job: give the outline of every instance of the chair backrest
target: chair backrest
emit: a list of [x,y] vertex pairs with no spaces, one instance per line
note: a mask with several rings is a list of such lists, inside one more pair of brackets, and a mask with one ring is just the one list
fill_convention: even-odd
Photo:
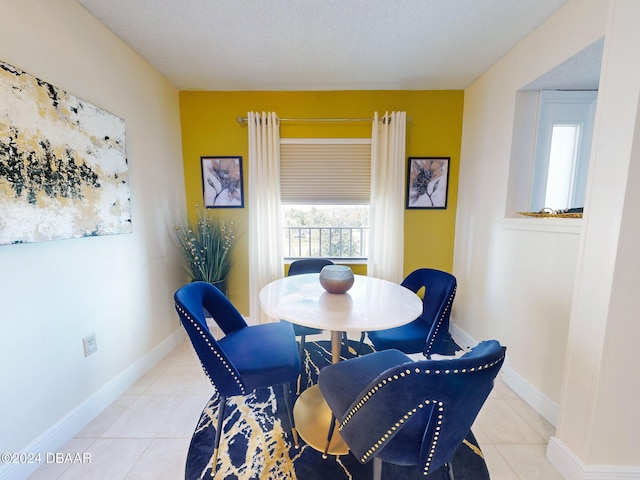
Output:
[[290,265],[290,267],[287,275],[290,276],[302,274],[313,273],[319,273],[324,266],[331,265],[335,265],[331,260],[320,258],[309,258],[307,259],[301,259],[293,261]]
[[400,284],[416,293],[424,286],[425,290],[423,300],[423,312],[420,318],[430,326],[423,354],[428,355],[433,352],[433,347],[439,343],[443,337],[448,334],[451,309],[455,297],[457,286],[457,282],[455,276],[443,271],[426,268],[414,270]]
[[206,374],[221,395],[228,396],[246,394],[245,386],[240,374],[221,348],[218,342],[211,333],[206,321],[207,311],[225,334],[227,334],[247,326],[243,317],[219,289],[206,282],[193,282],[180,288],[174,295],[175,306],[182,324],[186,330]]
[[[425,475],[450,462],[455,452],[466,436],[493,387],[494,380],[504,361],[506,349],[494,340],[479,343],[473,350],[460,358],[443,360],[426,360],[401,364],[384,371],[361,393],[341,420],[340,429],[345,440],[354,454],[362,463],[376,456],[392,463],[406,464],[417,463]],[[394,463],[394,458],[412,455],[410,445],[420,446],[418,458],[402,458]]]

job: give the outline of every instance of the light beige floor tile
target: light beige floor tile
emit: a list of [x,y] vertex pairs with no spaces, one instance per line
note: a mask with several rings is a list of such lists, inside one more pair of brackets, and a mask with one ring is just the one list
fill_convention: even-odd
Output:
[[159,395],[170,394],[199,394],[212,396],[214,388],[200,366],[195,364],[190,364],[176,363],[171,366],[160,376],[145,390],[145,394]]
[[129,406],[138,398],[138,395],[127,394],[123,394],[112,403],[82,430],[74,437],[79,438],[98,438],[108,427],[112,425],[115,420],[126,411]]
[[193,347],[189,346],[189,351],[177,357],[174,364],[179,364],[190,365],[202,369],[201,363],[199,358]]
[[159,378],[169,367],[175,363],[175,359],[167,359],[166,357],[155,366],[141,377],[126,393],[129,394],[141,394],[145,393],[149,386]]
[[156,435],[157,438],[184,438],[191,439],[203,409],[212,396],[210,395],[187,395],[183,400],[174,413],[168,418],[166,422]]
[[140,395],[132,404],[101,436],[103,438],[154,438],[158,432],[175,412],[184,399],[184,395]]
[[185,332],[183,338],[176,346],[173,350],[166,355],[166,357],[178,356],[182,355],[191,350],[192,350],[192,346],[188,337]]
[[[47,456],[42,458],[41,466],[30,476],[28,480],[56,480],[67,470],[71,467],[71,463],[59,462],[56,457]],[[91,453],[91,446],[95,441],[95,439],[73,439],[57,452],[50,452],[55,455],[56,453],[69,454],[73,456],[77,454]]]
[[522,480],[562,480],[563,478],[545,457],[546,445],[496,445],[497,449]]
[[185,467],[190,438],[188,439],[157,439],[153,440],[127,475],[124,480],[184,480],[185,476]]
[[543,437],[538,433],[513,410],[505,399],[490,399],[486,401],[477,418],[476,422],[486,436],[486,441],[491,444],[503,444],[507,443],[520,444],[542,444],[546,443]]
[[482,428],[479,424],[477,418],[472,426],[471,430],[481,448],[482,448],[486,445],[491,445],[492,442],[489,436],[484,432]]
[[173,364],[180,363],[195,363],[199,364],[199,360],[195,351],[190,341],[184,341],[177,346],[173,351],[168,354],[165,358],[169,360],[173,360]]
[[151,442],[151,439],[98,439],[90,446],[91,462],[71,465],[59,478],[59,480],[123,480]]
[[515,399],[508,399],[506,400],[510,407],[515,411],[538,433],[548,442],[551,437],[555,435],[555,428],[522,399],[517,398]]
[[494,445],[483,446],[481,443],[481,448],[488,468],[491,480],[520,480],[520,478],[500,453]]
[[494,382],[494,386],[489,398],[499,398],[503,399],[512,398],[519,398],[519,396],[509,387],[502,381],[502,377],[503,376],[499,375]]

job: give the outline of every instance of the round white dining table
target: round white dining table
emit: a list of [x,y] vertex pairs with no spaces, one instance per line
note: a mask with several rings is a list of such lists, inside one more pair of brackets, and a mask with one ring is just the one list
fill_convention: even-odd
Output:
[[422,302],[416,294],[401,285],[388,281],[368,276],[354,275],[354,283],[351,289],[343,294],[332,294],[325,291],[319,281],[319,274],[313,273],[285,277],[269,283],[260,292],[259,296],[261,305],[266,314],[275,319],[283,319],[296,324],[331,331],[332,335],[332,354],[334,363],[339,360],[341,333],[382,330],[406,324],[416,319],[422,312]]
[[[351,289],[343,294],[332,294],[325,291],[319,281],[319,273],[287,276],[270,283],[260,291],[259,297],[261,305],[266,314],[275,319],[282,319],[300,325],[331,331],[332,362],[339,362],[340,356],[342,333],[381,330],[400,326],[415,320],[422,312],[422,301],[414,292],[398,284],[369,276],[354,275],[354,283]],[[325,449],[328,430],[332,415],[317,386],[316,384],[302,392],[294,407],[294,415],[297,431],[304,440],[315,449],[336,455],[347,454],[349,449],[335,429],[329,449]]]

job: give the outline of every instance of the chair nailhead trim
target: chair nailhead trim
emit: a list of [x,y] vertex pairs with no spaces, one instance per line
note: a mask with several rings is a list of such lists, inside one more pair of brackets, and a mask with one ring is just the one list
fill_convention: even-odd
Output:
[[[214,355],[233,378],[240,389],[242,394],[247,394],[244,385],[230,366],[217,348],[213,345],[200,326],[189,314],[183,307],[176,303],[176,309],[182,317],[189,321],[207,344]],[[211,378],[205,367],[201,362],[204,371],[207,377],[215,387],[215,383]]]
[[[377,450],[381,448],[396,430],[400,428],[408,419],[420,409],[433,403],[438,405],[439,412],[431,446],[429,452],[423,471],[423,475],[428,475],[431,462],[434,456],[444,416],[444,402],[431,399],[426,399],[416,407],[407,412],[383,435],[373,444],[361,458],[360,462],[364,463],[368,458],[374,455]],[[420,368],[408,369],[400,373],[382,380],[365,394],[360,400],[345,416],[337,428],[341,431],[363,405],[377,392],[383,387],[394,381],[407,376],[413,373],[418,374],[423,373],[427,375],[435,374],[436,375],[443,374],[448,375],[479,371],[492,367],[502,361],[504,357],[504,355],[493,362],[468,369],[441,370],[421,370]]]
[[454,298],[457,290],[457,286],[455,286],[448,299],[447,304],[436,324],[435,330],[433,335],[429,341],[429,343],[424,352],[430,353],[439,330],[442,324],[443,319],[451,307]]
[[[383,446],[386,442],[397,429],[401,428],[404,423],[411,418],[412,415],[418,412],[418,410],[424,408],[424,407],[433,403],[438,405],[440,413],[444,411],[444,407],[443,403],[436,400],[426,399],[416,407],[406,412],[385,434],[381,436],[379,440],[375,442],[367,452],[361,457],[360,462],[364,463],[368,459],[375,454],[378,449]],[[434,434],[434,441],[433,441],[428,459],[429,463],[435,451],[435,447],[439,434],[440,427],[443,417],[442,413],[438,417],[438,423],[436,429],[436,434]]]

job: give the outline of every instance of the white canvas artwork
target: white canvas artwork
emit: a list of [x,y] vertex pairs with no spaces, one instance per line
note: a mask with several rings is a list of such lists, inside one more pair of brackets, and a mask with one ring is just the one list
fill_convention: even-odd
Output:
[[0,245],[54,240],[92,236],[128,233],[132,231],[125,138],[125,125],[122,119],[3,62],[0,62]]

